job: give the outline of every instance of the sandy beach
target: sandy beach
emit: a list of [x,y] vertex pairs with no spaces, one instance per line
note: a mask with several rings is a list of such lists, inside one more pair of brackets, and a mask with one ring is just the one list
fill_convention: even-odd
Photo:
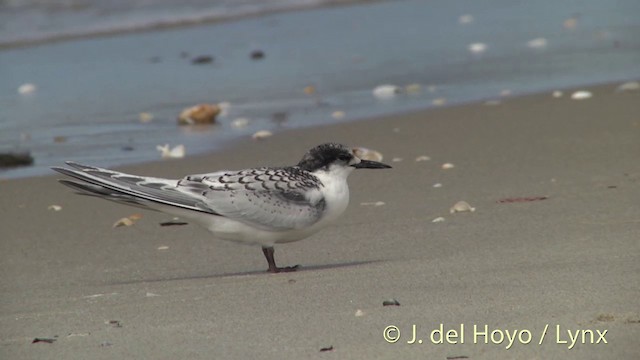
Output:
[[[640,260],[638,202],[640,191],[640,92],[616,92],[613,85],[590,88],[593,98],[578,101],[546,94],[504,99],[497,106],[480,103],[336,125],[288,131],[258,142],[247,139],[220,153],[126,167],[118,170],[162,177],[181,177],[187,174],[265,165],[295,164],[307,149],[322,142],[335,141],[379,150],[394,168],[389,171],[359,171],[350,176],[351,203],[344,217],[333,226],[304,241],[276,247],[278,265],[302,265],[300,272],[268,275],[260,249],[216,240],[196,225],[162,227],[158,224],[172,217],[78,195],[56,182],[57,176],[0,181],[0,269],[0,358],[7,359],[420,359],[635,359],[640,353]],[[143,216],[131,227],[111,228],[115,220],[138,213]],[[450,214],[449,208],[461,199],[471,204],[476,211]],[[388,299],[396,299],[401,306],[382,306]],[[32,343],[35,338],[53,339],[53,343]],[[442,170],[443,163],[454,163],[454,169]],[[48,210],[49,205],[61,205],[61,211]],[[414,161],[419,156],[429,156],[429,161]],[[380,207],[360,204],[384,202]]]

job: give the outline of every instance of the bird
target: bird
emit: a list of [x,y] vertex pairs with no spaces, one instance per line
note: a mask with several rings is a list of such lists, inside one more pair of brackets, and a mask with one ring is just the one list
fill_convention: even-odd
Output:
[[56,171],[74,179],[59,179],[61,183],[72,188],[81,194],[95,196],[128,205],[159,211],[193,221],[207,229],[218,239],[260,246],[268,264],[268,272],[274,273],[296,271],[300,266],[277,267],[274,256],[274,245],[302,240],[316,233],[339,218],[345,211],[349,202],[348,176],[354,169],[383,169],[392,167],[383,163],[359,158],[355,148],[335,143],[325,143],[309,149],[295,166],[279,167],[260,167],[229,171],[225,170],[202,174],[188,175],[180,179],[169,179],[134,175],[98,167],[67,161],[68,167],[51,167]]

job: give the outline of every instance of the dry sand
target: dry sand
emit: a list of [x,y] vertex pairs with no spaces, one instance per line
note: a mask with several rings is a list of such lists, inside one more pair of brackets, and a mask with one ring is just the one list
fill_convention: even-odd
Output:
[[[351,205],[338,224],[304,241],[275,248],[279,266],[302,264],[301,272],[269,275],[260,249],[218,241],[196,225],[160,227],[167,216],[77,195],[55,182],[58,176],[0,181],[0,220],[1,238],[0,359],[301,359],[444,359],[452,357],[475,359],[635,359],[640,355],[640,216],[640,92],[615,93],[613,86],[593,87],[594,97],[587,100],[555,99],[546,94],[506,100],[496,106],[477,104],[333,126],[292,131],[258,142],[246,141],[222,153],[130,167],[123,170],[149,175],[174,177],[220,169],[296,163],[307,148],[329,140],[379,149],[395,168],[389,171],[358,171],[351,176]],[[433,344],[429,335],[443,323],[443,330],[464,328],[464,339],[449,337],[458,344]],[[139,212],[144,216],[132,227],[111,228],[116,219]],[[449,214],[450,206],[463,199],[476,208],[476,212]],[[398,326],[402,338],[392,345],[382,337],[385,327]],[[495,345],[490,332],[496,329],[521,335],[509,349],[506,332],[493,334]],[[547,196],[546,200],[500,203],[500,199]],[[422,344],[409,344],[414,323]],[[56,338],[55,343],[31,343],[35,337]],[[568,331],[581,331],[573,349]],[[382,307],[384,299],[397,299],[401,305]],[[474,336],[474,325],[482,333],[486,324],[490,334]],[[361,206],[361,202],[385,202],[383,206]],[[431,161],[414,162],[421,155],[430,155]],[[456,164],[453,169],[441,170],[444,162]],[[46,210],[52,204],[63,206],[61,211]],[[549,328],[541,346],[539,340],[547,324]],[[443,216],[446,221],[432,224],[434,218]],[[606,332],[604,345],[597,331]],[[391,163],[394,156],[405,160]]]

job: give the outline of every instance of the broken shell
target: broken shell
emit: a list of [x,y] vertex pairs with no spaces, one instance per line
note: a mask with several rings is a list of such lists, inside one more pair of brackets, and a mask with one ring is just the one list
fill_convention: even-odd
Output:
[[555,98],[559,98],[563,96],[563,92],[561,91],[555,90],[557,91],[553,91],[552,96]]
[[469,45],[468,46],[468,50],[473,53],[475,54],[479,54],[484,52],[487,50],[488,46],[484,43],[477,42],[479,43],[473,43]]
[[581,100],[588,99],[592,97],[592,93],[588,91],[575,91],[571,96],[572,99],[577,100]]
[[436,217],[438,218],[434,218],[432,221],[432,223],[437,223],[446,221],[445,220],[445,218],[443,217]]
[[458,19],[458,23],[461,24],[469,24],[473,22],[474,20],[473,16],[469,14],[463,14],[465,15],[461,15]]
[[450,213],[452,214],[458,212],[474,212],[476,209],[470,206],[470,204],[465,201],[459,201],[450,208]]
[[616,91],[622,92],[623,91],[635,91],[640,90],[640,83],[636,81],[631,81],[633,82],[628,82],[624,83],[617,87]]
[[62,207],[59,205],[54,205],[56,204],[48,206],[47,210],[57,211],[55,212],[60,211],[62,210]]
[[181,144],[174,147],[175,148],[170,148],[169,144],[166,144],[162,146],[157,144],[156,148],[160,153],[161,151],[161,157],[165,159],[170,158],[183,158],[185,155],[185,149],[184,145]]
[[161,246],[156,249],[158,250],[167,250],[170,248],[167,246]]
[[238,129],[246,127],[249,123],[249,119],[248,118],[240,117],[242,118],[237,118],[231,122],[231,126]]
[[455,167],[455,165],[451,163],[445,163],[441,165],[441,168],[444,170],[451,169]]
[[416,157],[415,161],[418,162],[426,161],[430,161],[432,159],[429,156],[424,155]]
[[154,117],[153,114],[147,112],[143,112],[139,114],[139,121],[143,123],[147,123],[152,121]]
[[355,313],[356,318],[357,317],[361,317],[365,315],[363,314],[365,314],[363,310],[359,309],[357,309]]
[[135,222],[127,217],[117,220],[112,226],[113,228],[125,226],[132,226],[134,223]]
[[35,85],[31,83],[26,83],[18,87],[18,93],[22,95],[26,95],[34,93],[37,89],[36,85]]
[[375,87],[372,92],[375,97],[379,99],[390,99],[394,97],[402,91],[401,88],[395,85],[382,85]]
[[543,48],[547,46],[547,41],[545,38],[541,37],[540,38],[536,38],[531,40],[527,42],[527,46],[530,48],[537,49]]
[[261,140],[269,137],[273,135],[274,134],[270,131],[266,130],[261,130],[259,131],[258,131],[252,135],[252,139],[257,140]]
[[363,160],[377,161],[379,162],[383,160],[383,156],[380,152],[366,148],[362,147],[355,147],[357,148],[353,148],[353,154],[359,158]]
[[215,122],[216,116],[221,112],[220,107],[216,104],[200,104],[195,106],[184,109],[180,114],[177,120],[179,125],[207,124],[211,124]]
[[343,119],[346,115],[344,111],[334,111],[331,115],[334,119],[338,120]]
[[383,306],[400,306],[400,303],[395,299],[390,299],[383,301]]
[[435,106],[441,106],[446,104],[446,99],[444,98],[437,98],[432,100],[432,104]]

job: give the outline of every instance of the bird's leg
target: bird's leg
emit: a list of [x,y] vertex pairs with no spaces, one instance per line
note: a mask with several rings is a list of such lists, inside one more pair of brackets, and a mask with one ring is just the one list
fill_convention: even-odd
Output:
[[274,255],[274,247],[262,247],[263,253],[268,263],[269,267],[267,271],[273,273],[286,272],[290,272],[295,271],[300,267],[298,265],[291,267],[277,267],[275,262]]

